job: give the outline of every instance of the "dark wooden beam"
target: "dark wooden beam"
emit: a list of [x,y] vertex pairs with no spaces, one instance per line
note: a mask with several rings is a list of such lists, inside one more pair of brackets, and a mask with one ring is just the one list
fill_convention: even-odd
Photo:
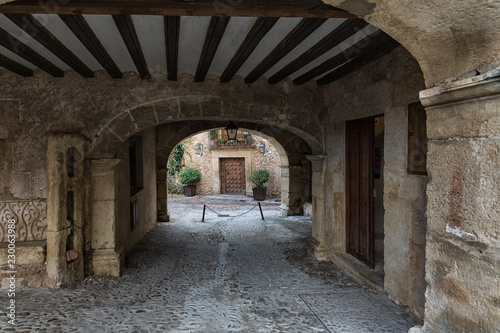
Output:
[[355,58],[344,65],[338,68],[317,80],[317,84],[320,85],[328,84],[340,79],[350,73],[385,54],[389,53],[400,44],[383,32],[380,32],[370,43],[368,46],[360,50],[360,54]]
[[265,35],[268,33],[278,20],[280,18],[258,18],[243,42],[232,59],[229,64],[224,71],[221,77],[221,82],[229,82],[232,78],[241,67],[255,49]]
[[164,16],[164,24],[165,36],[166,48],[167,66],[168,80],[177,81],[178,64],[179,44],[180,18],[179,16]]
[[25,77],[33,76],[33,71],[29,68],[25,67],[25,66],[20,64],[1,54],[0,55],[0,67],[2,67],[6,69],[22,76]]
[[148,79],[151,77],[149,72],[145,58],[141,48],[137,34],[131,16],[127,15],[112,15],[113,19],[116,25],[134,63],[142,79]]
[[230,18],[228,17],[212,17],[208,29],[203,48],[198,65],[195,76],[195,82],[203,82],[209,69],[215,55],[218,47],[223,36],[225,30],[229,22]]
[[279,43],[264,60],[251,71],[245,79],[245,83],[253,83],[290,52],[313,32],[323,24],[328,19],[321,18],[313,19],[309,18],[305,18]]
[[122,73],[115,63],[85,19],[82,15],[58,15],[62,20],[87,49],[110,75],[112,78],[117,79],[122,78]]
[[312,47],[286,66],[269,78],[268,82],[272,84],[277,83],[300,69],[330,50],[366,26],[368,23],[361,19],[355,19],[353,20],[347,20],[329,34],[322,39]]
[[33,16],[29,14],[5,14],[9,19],[51,52],[85,78],[89,78],[94,76],[93,71],[86,65],[71,51],[61,42]]
[[64,72],[56,66],[20,41],[6,31],[0,27],[0,45],[1,45],[13,52],[22,58],[43,70],[55,77],[64,77]]
[[345,18],[355,18],[355,16],[347,12],[325,4],[320,0],[275,0],[271,2],[264,0],[244,0],[240,1],[224,0],[196,0],[190,1],[168,0],[109,0],[105,1],[93,0],[53,1],[25,0],[17,0],[0,5],[0,13],[39,14],[95,14],[118,15],[157,15],[180,16],[231,16],[264,17]]

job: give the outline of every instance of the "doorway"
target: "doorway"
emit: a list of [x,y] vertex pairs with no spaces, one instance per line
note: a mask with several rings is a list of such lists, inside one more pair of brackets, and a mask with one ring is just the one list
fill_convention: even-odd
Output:
[[220,161],[221,193],[224,194],[245,195],[246,193],[245,163],[245,158],[221,158]]

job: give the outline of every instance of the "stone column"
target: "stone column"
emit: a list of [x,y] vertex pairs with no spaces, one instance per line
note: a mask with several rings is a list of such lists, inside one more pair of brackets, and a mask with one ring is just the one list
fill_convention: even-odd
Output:
[[84,167],[85,139],[77,134],[65,134],[53,133],[48,135],[47,158],[47,258],[47,274],[49,279],[48,283],[50,287],[56,288],[84,279],[83,252],[83,233]]
[[92,230],[93,267],[94,275],[107,276],[119,276],[124,263],[123,249],[118,247],[116,236],[117,200],[118,200],[117,185],[117,166],[124,160],[118,159],[91,160],[92,189],[90,206],[91,210]]
[[327,249],[325,237],[325,188],[324,184],[325,178],[325,155],[308,155],[306,158],[312,162],[312,236],[309,242],[309,249],[318,260],[326,260],[327,254]]
[[280,215],[283,216],[298,215],[302,214],[302,208],[303,202],[301,194],[302,192],[302,184],[301,173],[302,167],[299,165],[281,165],[281,198]]
[[158,166],[156,170],[157,176],[157,222],[169,222],[170,220],[168,210],[168,205],[167,201],[168,199],[167,176],[168,170],[165,163],[165,167],[162,168]]
[[421,92],[420,97],[427,111],[428,152],[427,167],[429,176],[427,213],[426,280],[428,284],[426,295],[424,332],[495,332],[500,330],[500,175],[500,70],[486,74],[446,83]]

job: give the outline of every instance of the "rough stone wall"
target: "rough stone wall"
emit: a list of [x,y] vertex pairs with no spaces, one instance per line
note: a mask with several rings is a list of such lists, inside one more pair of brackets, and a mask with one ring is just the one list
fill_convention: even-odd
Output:
[[[212,160],[214,157],[210,148],[210,141],[208,133],[204,132],[191,137],[184,141],[186,154],[185,159],[186,167],[191,167],[200,171],[201,175],[201,179],[197,186],[197,193],[204,195],[221,193],[214,190],[213,183],[213,177],[215,177]],[[278,152],[270,142],[259,136],[252,134],[253,145],[251,146],[252,166],[252,170],[265,168],[270,172],[270,176],[269,180],[266,184],[268,197],[275,198],[280,197],[281,191],[281,161]],[[198,142],[204,145],[203,156],[196,156],[194,148]],[[258,150],[259,141],[263,141],[266,147],[266,154],[261,154]],[[227,146],[235,152],[238,151],[237,146]],[[249,147],[243,147],[246,151]]]
[[17,221],[16,237],[17,241],[45,240],[47,230],[46,178],[45,169],[47,136],[45,126],[39,121],[32,118],[22,110],[20,99],[0,99],[0,242],[5,242],[7,234],[7,220],[13,218]]
[[390,54],[366,66],[340,81],[327,87],[325,95],[329,108],[330,121],[327,127],[327,164],[325,178],[326,202],[333,202],[333,209],[326,209],[326,235],[327,245],[332,254],[345,252],[346,237],[345,212],[345,121],[384,114],[385,125],[384,152],[384,194],[384,206],[385,210],[384,223],[385,239],[384,243],[385,271],[384,288],[393,299],[406,305],[421,316],[423,315],[424,292],[425,206],[425,189],[427,177],[407,174],[407,112],[408,104],[417,101],[419,91],[424,88],[423,77],[415,60],[402,48],[398,48]]
[[[92,157],[115,157],[120,143],[136,132],[163,122],[204,117],[206,119],[250,119],[267,124],[271,123],[284,127],[302,128],[309,141],[322,142],[320,133],[316,131],[324,110],[320,92],[311,89],[311,85],[296,87],[287,81],[270,87],[263,79],[248,87],[239,76],[223,86],[217,78],[210,77],[203,83],[195,83],[190,75],[181,76],[177,82],[168,81],[166,74],[157,73],[149,80],[141,80],[136,73],[125,73],[122,80],[113,80],[106,73],[97,72],[95,78],[85,79],[72,71],[65,72],[65,78],[55,78],[36,70],[34,77],[24,78],[6,71],[0,71],[0,178],[0,242],[4,240],[6,216],[13,216],[19,220],[18,241],[42,240],[46,239],[46,138],[48,132],[80,133],[90,142],[89,146],[106,153]],[[110,136],[103,137],[96,143],[98,132],[103,135],[102,128],[113,119],[120,119],[120,125],[107,132]],[[157,105],[156,116],[164,115],[163,119],[150,119],[148,111],[136,107],[148,104]],[[203,111],[200,101],[208,95]],[[108,145],[115,142],[119,143],[111,149],[106,149]],[[289,117],[282,117],[282,111],[289,113]],[[172,106],[171,113],[168,105]]]

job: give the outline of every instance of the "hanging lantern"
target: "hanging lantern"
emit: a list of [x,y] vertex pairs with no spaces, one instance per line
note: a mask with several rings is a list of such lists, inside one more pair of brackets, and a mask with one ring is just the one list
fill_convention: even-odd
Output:
[[226,129],[227,135],[229,140],[235,140],[237,136],[237,132],[238,128],[231,120],[230,123],[226,126],[225,131]]

